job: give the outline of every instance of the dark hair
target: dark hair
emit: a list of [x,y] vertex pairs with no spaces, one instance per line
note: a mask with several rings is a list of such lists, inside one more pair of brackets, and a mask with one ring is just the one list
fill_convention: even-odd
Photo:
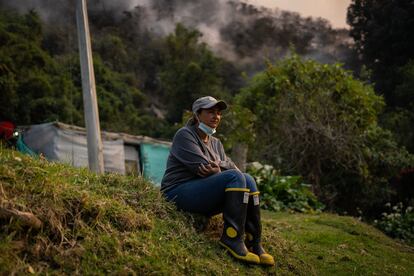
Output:
[[[196,115],[193,113],[191,118],[188,120],[187,124],[192,126],[193,125],[194,125],[199,121]],[[202,109],[199,109],[197,112],[197,114],[200,114]]]

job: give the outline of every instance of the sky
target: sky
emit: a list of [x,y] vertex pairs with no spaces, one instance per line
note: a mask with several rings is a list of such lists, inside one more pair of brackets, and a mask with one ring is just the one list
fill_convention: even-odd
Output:
[[304,16],[321,17],[326,19],[331,23],[333,27],[338,28],[346,28],[350,27],[346,23],[346,12],[351,0],[245,0],[244,2],[266,7],[273,8],[278,8],[284,10],[294,11],[299,13]]

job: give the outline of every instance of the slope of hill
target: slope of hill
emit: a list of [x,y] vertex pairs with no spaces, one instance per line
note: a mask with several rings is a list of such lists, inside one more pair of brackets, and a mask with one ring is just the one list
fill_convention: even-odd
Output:
[[270,268],[244,265],[234,260],[221,249],[216,241],[220,236],[221,220],[215,216],[204,228],[201,218],[178,212],[162,198],[158,190],[146,181],[138,177],[127,177],[110,174],[97,176],[82,169],[75,169],[65,165],[48,162],[42,159],[36,160],[0,147],[0,274],[26,273],[55,274],[65,274],[192,275],[208,274],[219,275],[239,274],[243,275],[278,274],[288,275],[363,274],[414,275],[414,249],[390,239],[377,230],[353,218],[327,214],[308,215],[264,212],[263,217],[265,247],[276,257],[277,266]]

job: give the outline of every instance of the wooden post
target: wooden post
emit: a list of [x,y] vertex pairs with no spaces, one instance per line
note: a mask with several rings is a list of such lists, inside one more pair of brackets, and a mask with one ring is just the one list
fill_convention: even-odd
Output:
[[99,116],[98,111],[93,63],[87,11],[86,0],[77,0],[76,14],[78,31],[78,35],[80,58],[81,71],[85,121],[87,136],[88,160],[90,170],[97,173],[104,173],[103,149],[100,132]]

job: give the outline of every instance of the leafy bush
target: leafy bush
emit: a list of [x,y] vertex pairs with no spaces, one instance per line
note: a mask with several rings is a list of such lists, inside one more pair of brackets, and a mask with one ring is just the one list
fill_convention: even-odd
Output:
[[399,175],[403,168],[409,168],[413,167],[414,161],[414,156],[398,145],[393,138],[392,133],[377,126],[372,126],[366,130],[361,137],[364,142],[360,149],[362,154],[361,159],[353,170],[348,169],[337,166],[327,167],[321,181],[322,192],[318,196],[319,199],[337,212],[346,212],[351,215],[360,216],[358,209],[362,211],[364,217],[369,218],[373,218],[377,217],[382,213],[384,204],[388,202],[396,203],[400,201],[408,202],[406,198],[407,191],[395,181],[394,185],[392,179]]
[[371,86],[353,77],[352,73],[343,69],[339,64],[330,65],[303,59],[295,54],[274,64],[269,64],[266,70],[253,78],[249,85],[237,95],[236,103],[250,110],[256,117],[253,132],[258,142],[249,152],[249,159],[267,163],[281,169],[283,174],[304,176],[306,182],[312,184],[312,191],[330,210],[358,215],[358,207],[365,214],[374,217],[380,214],[378,210],[389,200],[393,192],[388,182],[402,169],[413,166],[414,157],[396,143],[391,133],[378,126],[377,118],[384,104],[382,97],[376,95]]
[[374,224],[388,235],[392,237],[397,238],[409,243],[414,244],[414,214],[413,207],[409,206],[405,208],[401,202],[392,207],[390,203],[385,204],[389,210],[389,212],[384,212],[380,220],[374,221]]
[[291,56],[274,64],[269,64],[265,71],[256,75],[250,83],[237,97],[237,103],[247,108],[257,116],[255,131],[258,143],[251,153],[253,160],[263,161],[282,169],[289,174],[298,174],[302,175],[311,181],[313,185],[317,186],[321,177],[327,173],[325,166],[335,166],[355,170],[362,155],[363,135],[368,128],[376,123],[378,113],[384,105],[382,98],[376,95],[371,87],[354,78],[351,72],[346,71],[339,65],[329,65],[310,60],[305,60],[294,54]]
[[310,212],[322,210],[324,207],[317,199],[310,189],[310,185],[303,183],[301,176],[281,176],[278,171],[269,165],[263,165],[257,162],[251,163],[248,168],[248,172],[255,178],[258,188],[261,193],[261,200],[262,208],[276,211],[287,210],[291,210],[299,212]]

